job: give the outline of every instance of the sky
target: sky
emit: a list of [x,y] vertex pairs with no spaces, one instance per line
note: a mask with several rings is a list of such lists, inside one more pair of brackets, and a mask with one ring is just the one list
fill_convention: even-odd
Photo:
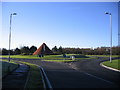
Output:
[[2,2],[2,44],[0,44],[0,47],[9,49],[8,48],[9,44],[9,29],[10,25],[9,24],[10,18],[10,14],[16,11],[17,15],[12,17],[12,25],[11,49],[19,48],[23,46],[27,46],[31,47],[33,45],[37,47],[38,48],[42,43],[46,43],[50,48],[50,49],[54,47],[54,46],[61,47],[59,46],[65,47],[78,48],[94,48],[104,46],[109,47],[110,45],[110,16],[105,14],[106,11],[112,13],[112,18],[113,42],[113,46],[117,46],[118,44],[118,3],[116,2]]
[[3,2],[119,2],[119,0],[0,0]]

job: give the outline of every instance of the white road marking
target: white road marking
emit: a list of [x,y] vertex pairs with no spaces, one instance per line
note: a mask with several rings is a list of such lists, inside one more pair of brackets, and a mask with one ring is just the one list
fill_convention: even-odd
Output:
[[98,79],[106,82],[111,84],[115,84],[112,82],[101,78],[88,73],[84,72],[83,73],[85,74]]

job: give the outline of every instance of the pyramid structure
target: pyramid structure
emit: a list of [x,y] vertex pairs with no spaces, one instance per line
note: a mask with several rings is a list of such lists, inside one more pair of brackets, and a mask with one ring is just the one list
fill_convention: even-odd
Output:
[[32,54],[35,55],[48,55],[53,54],[53,53],[45,43],[44,43]]

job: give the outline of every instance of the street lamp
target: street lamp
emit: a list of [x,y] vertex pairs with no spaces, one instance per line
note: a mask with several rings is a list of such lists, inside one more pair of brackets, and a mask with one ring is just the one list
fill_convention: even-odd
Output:
[[112,62],[112,14],[108,12],[106,12],[104,13],[110,15],[110,62]]
[[12,18],[13,15],[17,15],[17,13],[11,13],[10,16],[10,26],[9,39],[9,50],[8,55],[9,53],[9,57],[8,61],[10,62],[10,51],[11,39],[11,30]]

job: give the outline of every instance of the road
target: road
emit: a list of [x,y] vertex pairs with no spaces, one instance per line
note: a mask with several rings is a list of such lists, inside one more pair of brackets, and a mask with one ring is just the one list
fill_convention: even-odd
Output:
[[[61,63],[51,62],[47,62],[39,60],[24,60],[24,61],[36,64],[42,66],[44,69],[53,88],[118,88],[119,86],[119,79],[120,73],[115,71],[109,70],[100,66],[100,62],[105,61],[105,58],[100,58],[96,60],[80,60],[76,62],[68,63]],[[106,60],[108,60],[107,58]]]
[[[117,85],[110,81],[103,79],[100,77],[98,77],[88,73],[89,72],[83,72],[85,71],[78,70],[71,68],[72,67],[66,64],[62,63],[60,63],[46,62],[42,62],[41,65],[45,70],[47,75],[48,75],[48,77],[54,89],[55,88],[110,88],[117,87]],[[78,63],[80,62],[75,62]]]
[[120,72],[118,72],[111,70],[105,68],[100,66],[100,63],[104,61],[108,61],[110,59],[106,58],[100,58],[97,60],[93,59],[95,60],[81,60],[78,62],[70,63],[73,68],[79,71],[82,71],[90,74],[101,78],[105,80],[107,80],[111,82],[113,82],[117,84],[119,84],[120,82]]

